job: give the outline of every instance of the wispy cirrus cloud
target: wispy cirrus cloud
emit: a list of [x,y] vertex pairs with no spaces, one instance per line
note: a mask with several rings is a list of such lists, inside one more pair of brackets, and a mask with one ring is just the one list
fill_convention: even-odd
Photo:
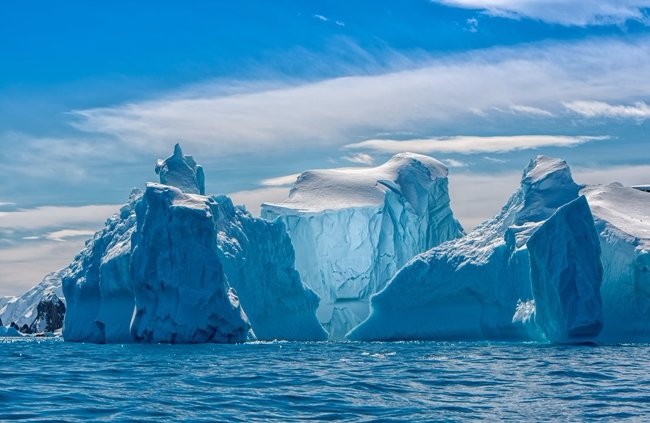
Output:
[[614,118],[627,119],[644,120],[650,118],[650,106],[641,100],[630,105],[616,105],[598,101],[574,101],[563,104],[568,109],[587,118]]
[[63,242],[71,238],[79,238],[79,237],[87,239],[91,237],[96,231],[91,230],[71,229],[62,229],[54,231],[47,233],[46,238],[53,241]]
[[421,153],[451,153],[464,154],[487,153],[499,153],[545,147],[570,147],[586,143],[591,141],[606,140],[608,136],[568,136],[546,135],[518,135],[514,136],[461,136],[403,140],[381,139],[372,139],[346,145],[345,149],[362,149],[387,153],[395,153],[406,151]]
[[374,164],[375,162],[374,158],[370,155],[365,153],[359,153],[343,156],[342,159],[352,163],[365,165],[370,166]]
[[608,25],[623,23],[628,20],[636,20],[648,23],[648,8],[650,8],[650,0],[609,0],[587,1],[563,0],[432,0],[438,3],[456,7],[481,10],[490,15],[515,19],[528,18],[539,20],[549,23],[555,23],[567,26]]
[[[566,112],[562,105],[585,97],[608,103],[619,103],[650,96],[650,37],[640,36],[634,40],[601,39],[594,41],[550,43],[491,49],[435,58],[420,57],[416,60],[397,61],[396,67],[377,73],[335,78],[315,82],[273,81],[249,83],[232,82],[238,89],[227,89],[229,82],[205,83],[149,100],[93,109],[77,110],[72,113],[76,128],[96,134],[104,134],[147,148],[166,146],[182,138],[193,151],[218,151],[222,154],[304,149],[319,146],[340,146],[354,139],[370,138],[381,132],[429,132],[441,126],[459,128],[480,118],[488,120],[500,110],[508,110],[524,119],[531,116],[550,117],[557,110]],[[512,128],[518,127],[519,117],[506,122]]]
[[541,109],[543,108],[521,105],[510,105],[509,110],[515,113],[531,115],[541,117],[553,117],[554,115],[553,113],[547,110]]
[[296,180],[300,174],[298,173],[293,174],[276,177],[264,179],[260,181],[260,185],[267,187],[271,187],[286,186],[293,184]]

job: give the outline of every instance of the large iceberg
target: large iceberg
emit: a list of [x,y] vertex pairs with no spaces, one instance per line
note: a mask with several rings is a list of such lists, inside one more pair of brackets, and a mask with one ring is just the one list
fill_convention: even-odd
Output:
[[349,168],[307,171],[301,174],[290,191],[288,199],[280,204],[262,204],[262,218],[284,222],[296,252],[296,267],[305,283],[321,297],[318,317],[334,340],[341,338],[368,315],[368,303],[371,295],[382,289],[399,268],[414,256],[445,241],[459,237],[463,234],[462,228],[453,215],[449,205],[447,168],[437,160],[420,154],[402,153],[396,155],[383,165],[372,168]]
[[596,335],[602,324],[602,310],[599,306],[598,290],[601,284],[600,247],[588,205],[579,195],[580,186],[574,182],[567,164],[561,160],[539,156],[524,170],[520,188],[515,192],[497,216],[483,223],[465,237],[447,242],[416,257],[404,267],[384,289],[371,299],[372,311],[368,319],[352,331],[347,337],[358,340],[444,339],[483,340],[489,339],[508,340],[546,339],[561,342],[583,341]]
[[130,268],[135,304],[130,329],[132,338],[137,341],[177,343],[231,342],[242,342],[246,340],[250,326],[235,293],[229,286],[217,253],[216,234],[212,209],[214,201],[207,197],[183,193],[180,189],[171,186],[148,183],[143,201],[136,206],[137,226],[131,241],[132,246]]
[[[191,192],[201,192],[200,181],[174,175],[169,162],[187,158],[176,145],[174,156],[161,164],[167,183],[179,182],[179,187],[154,183],[148,184],[145,192],[135,191],[120,212],[108,219],[105,228],[86,244],[86,248],[75,258],[63,280],[63,289],[68,305],[63,333],[65,340],[96,342],[241,342],[253,336],[249,329],[259,327],[258,339],[283,339],[322,340],[326,335],[315,316],[319,298],[301,282],[293,266],[293,251],[288,235],[280,223],[271,223],[254,218],[242,208],[236,207],[225,197],[209,197]],[[193,166],[180,167],[182,173]],[[250,324],[244,310],[249,310]]]
[[603,304],[603,327],[597,341],[605,343],[616,342],[650,342],[650,193],[613,183],[608,185],[588,186],[581,191],[588,199],[600,237],[602,252],[601,258],[604,270],[603,283],[600,290]]

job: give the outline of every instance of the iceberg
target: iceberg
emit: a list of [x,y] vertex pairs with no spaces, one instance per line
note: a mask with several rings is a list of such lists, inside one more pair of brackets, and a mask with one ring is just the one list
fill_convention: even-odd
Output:
[[0,323],[0,337],[20,337],[24,336],[21,332],[16,329],[14,328],[16,327],[8,326],[6,327],[1,325],[1,321]]
[[130,328],[131,337],[136,341],[173,343],[244,342],[247,338],[250,325],[235,293],[229,286],[217,253],[215,229],[212,210],[213,201],[208,197],[183,193],[180,189],[171,186],[149,183],[145,192],[144,200],[136,206],[137,226],[133,235],[130,267],[135,305]]
[[[523,174],[520,187],[511,197],[498,215],[480,225],[465,237],[446,242],[416,257],[403,267],[381,292],[372,297],[370,316],[347,335],[350,340],[396,340],[419,339],[452,340],[548,340],[562,342],[581,342],[598,334],[600,318],[597,295],[602,273],[599,262],[600,252],[593,221],[586,202],[578,197],[581,186],[574,182],[567,164],[562,160],[541,156],[530,162]],[[578,243],[581,251],[573,251]]]
[[396,155],[383,165],[372,168],[348,168],[306,171],[301,174],[291,189],[287,200],[277,204],[262,204],[262,218],[281,222],[286,226],[295,250],[295,266],[304,282],[320,296],[321,300],[317,313],[320,321],[328,331],[331,339],[339,339],[368,316],[370,296],[381,290],[396,271],[415,255],[443,242],[463,235],[462,227],[454,217],[449,204],[447,169],[441,162],[426,156],[410,153],[402,153]]
[[[179,186],[149,183],[144,193],[135,189],[124,207],[107,221],[104,229],[96,234],[68,268],[63,279],[63,289],[68,306],[63,333],[65,340],[102,343],[141,342],[193,343],[202,342],[242,342],[255,336],[259,339],[323,340],[327,335],[316,319],[317,295],[303,284],[293,265],[293,248],[282,224],[268,222],[255,218],[223,196],[213,197],[201,195],[201,180],[174,175],[178,159],[188,161],[176,145],[174,156],[159,164],[161,179]],[[180,172],[187,176],[188,166],[180,166]]]
[[231,200],[225,196],[212,197],[215,203],[213,209],[217,238],[217,252],[228,280],[237,293],[258,339],[263,340],[279,339],[313,341],[327,339],[327,334],[316,317],[319,300],[318,295],[304,285],[294,266],[295,258],[293,246],[284,226],[281,222],[270,222],[254,217],[241,207],[234,206]]
[[134,297],[130,272],[131,248],[131,238],[136,226],[136,205],[142,200],[143,192],[135,188],[131,193],[127,202],[117,213],[106,220],[105,227],[86,242],[85,248],[79,253],[68,267],[62,280],[63,291],[67,305],[63,331],[63,336],[66,341],[105,343],[123,343],[131,341],[130,326],[134,308]]
[[599,238],[589,206],[585,197],[581,195],[579,198],[561,207],[542,225],[534,232],[526,244],[530,258],[530,269],[532,292],[535,303],[535,322],[546,340],[557,343],[592,342],[599,334],[603,325],[603,312],[600,291],[603,275]]
[[601,258],[604,271],[603,283],[600,290],[603,304],[603,328],[597,340],[602,343],[623,342],[650,342],[650,193],[615,183],[607,185],[587,186],[580,192],[586,196],[591,208],[599,235],[602,252]]

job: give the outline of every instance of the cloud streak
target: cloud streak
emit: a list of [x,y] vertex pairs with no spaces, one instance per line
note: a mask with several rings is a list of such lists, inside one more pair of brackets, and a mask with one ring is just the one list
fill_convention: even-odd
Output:
[[575,101],[563,104],[568,109],[587,118],[602,118],[600,117],[611,118],[643,120],[650,118],[650,106],[642,101],[636,102],[632,105],[614,105],[598,101]]
[[[650,44],[648,37],[638,37],[637,41],[603,40],[582,42],[529,45],[506,48],[496,48],[433,59],[406,60],[409,69],[370,75],[358,75],[305,83],[281,81],[256,82],[246,89],[244,82],[233,82],[240,90],[227,89],[228,83],[198,85],[152,100],[73,112],[75,127],[84,131],[109,135],[146,148],[167,146],[181,139],[191,148],[198,150],[217,149],[223,155],[238,153],[260,154],[267,151],[289,151],[324,146],[340,146],[355,140],[374,137],[381,132],[434,132],[439,127],[461,127],[476,120],[476,116],[487,119],[507,109],[524,119],[528,116],[549,117],[556,111],[567,113],[562,104],[585,98],[608,103],[627,102],[650,96]],[[512,118],[506,124],[515,128],[520,118]]]
[[481,10],[490,15],[515,19],[519,19],[523,17],[569,26],[606,25],[621,24],[628,20],[635,20],[648,23],[647,9],[650,5],[650,0],[609,0],[587,1],[563,0],[433,0],[439,3],[455,7]]
[[475,136],[464,136],[418,139],[405,140],[375,139],[366,140],[358,143],[348,144],[343,148],[350,149],[359,149],[376,151],[386,153],[396,153],[404,151],[409,151],[419,153],[453,153],[464,154],[487,153],[500,153],[544,147],[573,147],[588,142],[609,139],[605,136],[566,136],[544,135],[519,135],[517,136],[491,136],[487,137]]
[[0,212],[0,230],[8,230],[35,231],[50,228],[70,227],[87,229],[88,228],[100,228],[108,217],[120,210],[121,205],[88,205],[86,206],[73,207],[65,206],[46,206],[7,212]]
[[356,153],[358,154],[347,155],[342,157],[343,160],[347,161],[352,163],[365,165],[370,166],[374,164],[374,158],[368,154],[364,153]]

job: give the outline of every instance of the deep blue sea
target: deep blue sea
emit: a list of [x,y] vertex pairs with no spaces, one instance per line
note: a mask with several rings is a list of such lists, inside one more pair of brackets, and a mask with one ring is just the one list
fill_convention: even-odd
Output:
[[404,343],[254,343],[239,345],[101,345],[66,343],[58,339],[16,339],[0,338],[0,420],[67,421],[108,420],[170,421],[275,421],[316,420],[375,421],[498,420],[650,420],[650,346],[557,346],[533,344],[412,342]]

